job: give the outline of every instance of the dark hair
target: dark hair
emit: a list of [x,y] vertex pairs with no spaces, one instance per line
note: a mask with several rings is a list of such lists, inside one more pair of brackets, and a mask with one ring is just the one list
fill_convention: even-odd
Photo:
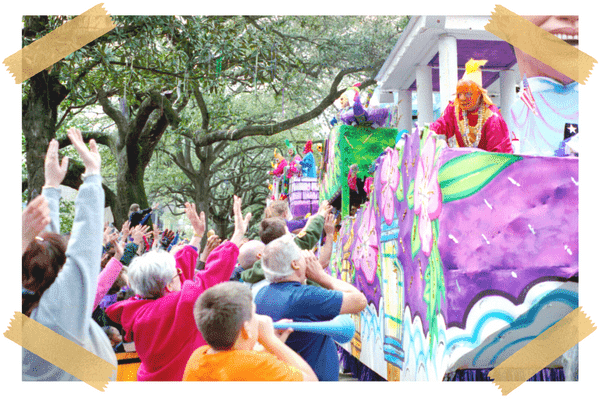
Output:
[[198,328],[206,342],[215,350],[228,350],[234,345],[244,322],[251,320],[253,311],[252,291],[245,285],[239,282],[223,282],[212,287],[202,293],[197,300],[194,306],[194,317]]
[[259,235],[261,240],[265,245],[278,238],[286,234],[286,223],[284,219],[280,217],[274,217],[263,219],[260,224]]
[[108,289],[107,295],[112,295],[120,292],[122,288],[126,286],[127,284],[126,275],[127,271],[127,267],[123,267],[119,273],[115,281],[109,290]]
[[116,251],[113,245],[102,255],[101,264],[101,270],[103,270],[106,266],[112,257],[115,255]]
[[117,302],[119,301],[123,301],[135,296],[135,292],[130,287],[126,287],[117,293]]
[[30,317],[31,312],[36,308],[42,295],[52,284],[65,263],[66,259],[66,252],[67,244],[61,235],[54,233],[46,232],[42,232],[27,248],[22,257],[22,282],[23,288],[34,293],[25,295],[22,297],[22,313]]

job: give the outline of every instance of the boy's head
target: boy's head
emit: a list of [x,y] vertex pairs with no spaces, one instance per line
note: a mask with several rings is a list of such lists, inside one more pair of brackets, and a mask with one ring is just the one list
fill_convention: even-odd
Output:
[[259,231],[259,236],[262,242],[266,245],[272,241],[286,234],[287,232],[287,225],[284,219],[280,217],[273,217],[271,218],[266,218],[261,221]]
[[198,328],[206,342],[215,350],[227,350],[232,348],[236,342],[240,333],[244,330],[243,338],[256,341],[258,337],[258,326],[255,314],[255,307],[250,288],[239,282],[224,282],[210,288],[202,293],[197,300],[194,307],[194,317]]
[[140,210],[140,208],[139,204],[133,203],[130,207],[130,213],[136,212]]

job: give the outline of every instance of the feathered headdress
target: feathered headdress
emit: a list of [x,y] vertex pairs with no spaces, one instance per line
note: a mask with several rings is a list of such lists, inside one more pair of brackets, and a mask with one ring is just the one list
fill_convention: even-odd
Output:
[[[485,65],[488,60],[475,60],[471,58],[465,65],[465,72],[460,80],[466,80],[474,82],[480,90],[482,95],[483,101],[489,105],[494,104],[487,94],[487,90],[483,88],[482,79],[482,72],[480,69],[480,67]],[[458,99],[456,99],[454,104],[457,104]]]
[[484,66],[488,60],[475,60],[471,58],[465,65],[465,72],[462,78],[468,80],[475,82],[481,89],[482,86],[482,73],[479,66]]

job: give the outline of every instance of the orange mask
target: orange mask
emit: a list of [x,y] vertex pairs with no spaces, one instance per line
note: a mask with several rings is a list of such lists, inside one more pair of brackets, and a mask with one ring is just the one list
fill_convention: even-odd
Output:
[[475,82],[468,80],[460,80],[457,85],[457,100],[460,108],[466,111],[470,110],[477,106],[479,101],[481,97],[481,91]]

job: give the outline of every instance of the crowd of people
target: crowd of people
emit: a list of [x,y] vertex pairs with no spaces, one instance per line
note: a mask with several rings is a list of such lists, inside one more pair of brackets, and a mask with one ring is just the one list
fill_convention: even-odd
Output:
[[[177,233],[145,224],[153,208],[142,210],[136,203],[131,207],[129,220],[118,230],[104,222],[104,194],[101,183],[101,159],[95,140],[90,140],[88,149],[78,129],[70,128],[67,135],[85,165],[83,180],[75,202],[75,220],[68,238],[59,233],[59,187],[67,172],[68,160],[59,163],[57,140],[51,140],[45,160],[45,182],[41,195],[29,202],[22,215],[23,313],[117,367],[116,353],[125,351],[125,344],[133,343],[141,363],[136,376],[141,381],[221,380],[280,381],[336,381],[339,375],[339,361],[335,342],[327,335],[274,329],[272,321],[328,321],[341,314],[358,313],[368,305],[365,296],[353,286],[334,278],[325,271],[330,258],[335,227],[331,206],[325,201],[300,232],[290,233],[285,222],[289,212],[286,202],[276,201],[266,208],[259,232],[260,240],[249,240],[245,237],[252,214],[242,215],[242,199],[233,196],[234,232],[228,240],[212,234],[201,249],[206,227],[204,212],[198,213],[194,204],[185,203],[185,211],[194,233],[190,241],[179,238]],[[78,380],[73,376],[25,349],[23,353],[23,380]],[[315,250],[324,234],[325,239],[316,257]]]

